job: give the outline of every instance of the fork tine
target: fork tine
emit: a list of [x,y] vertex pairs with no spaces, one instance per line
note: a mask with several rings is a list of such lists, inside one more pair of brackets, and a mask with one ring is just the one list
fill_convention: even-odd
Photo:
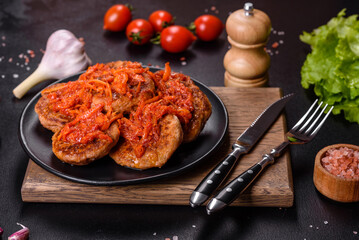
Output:
[[316,114],[320,108],[323,103],[324,102],[320,102],[320,103],[317,107],[314,112],[304,124],[299,130],[299,132],[302,132],[312,120],[313,118]]
[[[317,117],[313,122],[310,127],[306,130],[304,134],[308,134],[316,124],[318,120],[319,120],[326,108],[327,108],[328,104],[326,104],[323,108],[322,110]],[[314,116],[313,114],[312,118]]]
[[314,137],[318,132],[326,120],[330,114],[331,112],[334,107],[333,105],[326,114],[325,116],[317,127],[310,135],[310,137]]
[[295,125],[291,130],[296,130],[302,123],[306,118],[311,111],[318,101],[318,99],[315,100],[315,101],[308,110],[303,116]]

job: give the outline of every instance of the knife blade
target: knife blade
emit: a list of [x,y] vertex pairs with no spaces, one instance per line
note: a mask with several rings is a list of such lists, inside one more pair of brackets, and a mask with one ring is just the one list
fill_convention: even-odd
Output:
[[216,167],[203,179],[190,196],[190,204],[193,208],[202,205],[213,193],[228,175],[240,156],[248,153],[251,149],[270,127],[280,114],[286,104],[295,94],[288,94],[270,105],[262,112],[244,132],[240,135],[232,146],[232,152],[227,155],[225,159],[218,163]]

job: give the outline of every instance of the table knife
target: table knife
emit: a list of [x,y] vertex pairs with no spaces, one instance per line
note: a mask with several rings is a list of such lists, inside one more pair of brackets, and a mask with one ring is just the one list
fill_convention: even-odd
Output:
[[248,153],[251,149],[270,127],[280,114],[286,104],[295,94],[288,94],[270,105],[264,110],[244,132],[240,135],[232,146],[232,152],[222,161],[203,179],[190,196],[190,204],[193,208],[201,205],[208,199],[224,180],[228,175],[240,156]]

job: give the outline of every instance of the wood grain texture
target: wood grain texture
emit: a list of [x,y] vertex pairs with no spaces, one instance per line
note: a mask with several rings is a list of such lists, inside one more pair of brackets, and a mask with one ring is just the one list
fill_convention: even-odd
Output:
[[[279,88],[236,88],[212,87],[225,104],[229,114],[229,131],[221,148],[215,155],[184,174],[170,178],[148,183],[125,186],[94,186],[69,181],[56,176],[43,169],[30,160],[28,166],[21,190],[22,199],[26,202],[60,202],[85,203],[145,204],[182,205],[188,205],[190,194],[211,169],[231,150],[231,145],[235,140],[255,119],[269,104],[280,98],[281,92]],[[247,189],[242,196],[233,202],[231,206],[257,206],[280,207],[289,207],[293,205],[293,187],[289,155],[287,151],[274,165],[268,167],[252,186]],[[229,181],[255,163],[260,160],[262,155],[283,141],[286,128],[284,115],[282,114],[252,151],[241,158],[228,180]]]

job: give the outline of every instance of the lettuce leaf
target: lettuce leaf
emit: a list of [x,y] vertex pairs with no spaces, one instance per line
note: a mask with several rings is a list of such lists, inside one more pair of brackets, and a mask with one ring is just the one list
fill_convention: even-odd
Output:
[[307,89],[313,85],[315,94],[319,97],[321,101],[334,106],[333,114],[339,114],[343,112],[345,118],[351,122],[355,122],[359,123],[359,24],[358,15],[353,15],[346,18],[344,8],[338,15],[330,20],[327,24],[314,29],[311,33],[305,32],[299,37],[301,41],[310,45],[312,50],[307,56],[301,70],[301,83],[303,88]]

